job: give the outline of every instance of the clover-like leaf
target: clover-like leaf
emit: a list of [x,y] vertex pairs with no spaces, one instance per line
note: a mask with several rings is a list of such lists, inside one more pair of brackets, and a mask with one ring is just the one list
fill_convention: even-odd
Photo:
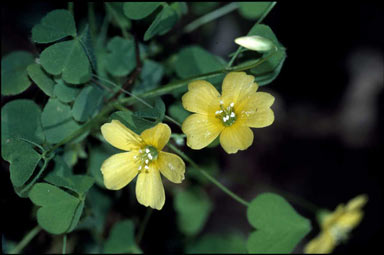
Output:
[[37,212],[37,219],[40,226],[47,231],[53,234],[60,234],[71,231],[77,224],[82,212],[85,203],[78,198],[53,185],[46,183],[36,183],[31,190],[29,194],[29,197],[34,204],[40,207]]
[[61,102],[68,103],[74,101],[81,90],[80,89],[65,83],[62,79],[60,79],[56,81],[57,83],[54,87],[54,92],[53,90],[54,96],[56,96]]
[[86,121],[93,116],[101,105],[103,101],[103,91],[97,87],[95,86],[90,85],[84,88],[83,88],[79,95],[77,97],[74,103],[72,110],[72,114],[75,120],[82,122]]
[[41,64],[45,70],[49,73],[53,75],[57,75],[62,74],[63,80],[71,84],[81,84],[85,83],[90,80],[91,74],[91,69],[90,64],[88,58],[81,45],[78,39],[60,42],[50,46],[43,51],[40,56],[40,60]]
[[136,64],[134,44],[134,40],[128,40],[117,36],[108,41],[107,48],[109,52],[105,60],[106,68],[108,72],[115,76],[124,76],[128,74],[135,68]]
[[91,36],[89,25],[87,24],[80,36],[79,39],[79,41],[90,62],[93,69],[93,70],[97,71],[98,69],[94,46]]
[[55,83],[44,71],[39,64],[33,63],[34,64],[30,64],[27,68],[27,71],[29,76],[40,89],[47,95],[51,97],[53,96],[54,85]]
[[247,210],[247,217],[250,224],[258,230],[250,234],[247,243],[247,250],[251,253],[290,253],[306,234],[310,231],[311,227],[309,220],[308,220],[297,213],[286,200],[277,194],[269,193],[264,193],[252,200]]
[[61,176],[53,174],[52,174],[45,176],[44,180],[56,186],[66,188],[75,192],[80,195],[84,194],[91,188],[94,183],[94,178],[86,175],[77,175]]
[[199,233],[203,227],[207,220],[209,215],[212,210],[212,204],[207,195],[203,190],[199,189],[191,189],[177,192],[175,196],[174,205],[176,212],[177,210],[178,215],[177,219],[180,230],[187,235],[195,235]]
[[150,40],[152,38],[157,35],[163,35],[169,31],[176,23],[178,19],[178,15],[176,11],[171,7],[167,5],[164,5],[163,9],[158,14],[153,22],[147,30],[144,35],[144,41]]
[[42,125],[48,142],[53,144],[59,142],[63,139],[71,134],[76,130],[80,128],[79,124],[73,120],[71,111],[70,106],[63,104],[57,99],[49,99],[48,103],[44,107],[41,117]]
[[109,236],[104,245],[104,253],[135,253],[140,252],[140,250],[135,243],[134,234],[134,223],[130,220],[125,220],[116,223],[113,227],[111,231]]
[[138,20],[142,19],[146,17],[152,13],[161,3],[159,2],[125,2],[123,6],[124,13],[129,19]]
[[41,22],[33,27],[32,32],[32,41],[39,43],[48,43],[53,42],[59,40],[68,36],[76,37],[76,27],[74,19],[71,13],[67,10],[61,9],[63,10],[56,10],[49,12],[46,16],[42,18]]
[[16,95],[26,90],[31,85],[31,81],[28,79],[27,70],[28,65],[34,62],[34,56],[28,52],[24,51],[14,51],[2,58],[1,65],[1,94],[6,96],[11,95]]

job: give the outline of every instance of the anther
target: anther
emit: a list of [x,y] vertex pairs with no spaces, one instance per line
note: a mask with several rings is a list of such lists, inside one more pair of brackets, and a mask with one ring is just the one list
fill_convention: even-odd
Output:
[[234,107],[234,103],[232,102],[230,105],[230,107]]
[[146,164],[144,168],[146,169],[149,169],[149,166],[147,165]]

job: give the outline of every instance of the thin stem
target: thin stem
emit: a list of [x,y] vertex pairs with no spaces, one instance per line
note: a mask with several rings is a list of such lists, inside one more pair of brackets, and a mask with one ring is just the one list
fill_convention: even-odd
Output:
[[38,225],[34,228],[24,236],[24,238],[8,253],[12,254],[16,254],[21,253],[21,252],[33,239],[42,229],[40,229],[42,228]]
[[199,27],[214,20],[227,14],[237,9],[239,6],[237,2],[233,2],[213,11],[204,15],[197,19],[192,22],[185,27],[183,32],[185,33],[189,33],[193,31]]
[[238,202],[242,204],[247,207],[249,206],[249,202],[248,202],[237,195],[223,185],[207,172],[203,169],[198,166],[194,161],[176,147],[173,145],[169,143],[167,146],[182,157],[182,158],[188,162],[195,168],[199,170],[201,174],[202,174],[209,180],[218,187],[224,192]]
[[68,12],[69,10],[74,17],[74,2],[68,2]]
[[[28,184],[24,186],[22,190],[21,189],[20,193],[24,193],[25,191],[29,190],[31,186],[35,183],[44,171],[48,165],[49,162],[51,158],[43,158],[44,162],[43,165],[37,174]],[[47,153],[46,155],[48,155]]]
[[92,40],[94,37],[95,39],[96,34],[96,30],[97,30],[96,26],[95,9],[95,3],[93,2],[88,2],[88,18],[89,26]]
[[178,121],[167,115],[165,115],[164,118],[175,124],[181,128],[182,125]]
[[[269,6],[255,24],[254,26],[260,24],[273,8],[276,4],[276,2],[271,2],[271,4]],[[236,59],[240,52],[242,48],[241,46],[240,46],[232,57],[228,63],[227,68],[231,67],[235,59]]]
[[67,236],[68,235],[64,234],[63,239],[63,241],[62,254],[66,254],[66,250]]
[[142,222],[136,239],[137,245],[140,243],[144,233],[147,225],[148,223],[153,210],[152,208],[148,207],[146,213]]

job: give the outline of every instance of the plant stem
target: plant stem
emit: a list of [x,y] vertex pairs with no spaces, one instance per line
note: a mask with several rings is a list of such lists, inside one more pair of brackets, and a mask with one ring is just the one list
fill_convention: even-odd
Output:
[[110,3],[105,2],[105,4],[107,8],[106,8],[113,16],[115,20],[118,24],[121,30],[122,34],[125,39],[129,39],[130,38],[126,30],[122,24],[121,23],[117,13],[116,14],[116,10],[113,7],[108,4]]
[[138,234],[136,240],[138,246],[140,243],[144,233],[149,220],[151,215],[153,211],[153,209],[149,207],[148,206],[146,213],[142,222],[139,229]]
[[233,2],[231,3],[226,5],[220,8],[206,14],[195,20],[186,26],[183,31],[185,33],[189,33],[193,31],[199,27],[214,20],[227,14],[235,10],[239,7],[237,2]]
[[40,232],[41,228],[38,224],[35,228],[34,228],[29,232],[27,234],[9,253],[12,254],[16,254],[21,253],[21,252],[25,247],[25,246],[29,244],[36,235]]
[[[270,6],[267,8],[263,14],[258,20],[255,24],[254,26],[260,24],[273,8],[276,4],[276,2],[271,2]],[[240,46],[232,57],[228,63],[227,68],[231,67],[234,61],[237,57],[239,54],[242,48],[241,46]]]
[[66,250],[67,236],[68,235],[64,234],[63,239],[63,241],[62,254],[66,254]]
[[74,17],[74,2],[68,2],[68,11],[70,11],[70,12]]
[[237,195],[223,185],[207,172],[203,169],[198,166],[194,161],[176,147],[173,145],[169,143],[167,146],[182,157],[185,160],[190,163],[193,167],[197,169],[209,180],[218,187],[224,192],[238,202],[242,204],[247,207],[249,206],[249,202],[248,202]]

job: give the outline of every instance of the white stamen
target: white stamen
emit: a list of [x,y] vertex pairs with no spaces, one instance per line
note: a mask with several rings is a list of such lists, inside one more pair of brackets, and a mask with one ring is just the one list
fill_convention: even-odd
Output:
[[148,157],[151,161],[153,158],[151,154],[148,154]]
[[140,148],[139,152],[142,153],[142,150]]
[[230,105],[230,107],[234,107],[234,103],[232,102]]
[[137,159],[137,155],[136,155],[132,158]]
[[144,151],[147,153],[151,152],[150,151],[148,148]]
[[223,104],[223,100],[220,100],[220,104]]
[[226,122],[226,117],[223,117],[223,121]]
[[230,115],[230,117],[233,117],[231,118],[235,117],[235,113],[233,111]]
[[143,169],[142,168],[141,164],[138,169],[139,170]]
[[145,165],[144,169],[145,167],[145,169],[149,169],[148,165]]
[[216,114],[220,114],[220,110],[219,110],[214,113]]
[[145,164],[148,164],[149,160],[147,158],[145,161]]

